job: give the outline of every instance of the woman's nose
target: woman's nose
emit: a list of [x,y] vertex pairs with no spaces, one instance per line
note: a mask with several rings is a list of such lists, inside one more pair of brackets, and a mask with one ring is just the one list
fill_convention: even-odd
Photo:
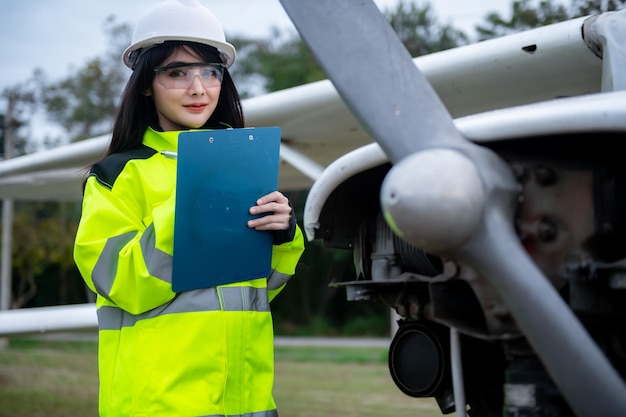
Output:
[[201,76],[198,72],[198,74],[194,74],[191,84],[189,88],[193,95],[202,94],[204,94],[205,91]]

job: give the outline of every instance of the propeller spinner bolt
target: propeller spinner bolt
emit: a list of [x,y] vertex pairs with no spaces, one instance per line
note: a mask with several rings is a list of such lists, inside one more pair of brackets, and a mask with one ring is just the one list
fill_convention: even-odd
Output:
[[484,194],[482,182],[474,163],[462,153],[451,149],[434,149],[419,152],[408,156],[392,167],[383,182],[380,197],[384,215],[386,220],[394,232],[407,242],[433,253],[443,252],[456,248],[465,242],[472,234],[481,220],[484,202]]

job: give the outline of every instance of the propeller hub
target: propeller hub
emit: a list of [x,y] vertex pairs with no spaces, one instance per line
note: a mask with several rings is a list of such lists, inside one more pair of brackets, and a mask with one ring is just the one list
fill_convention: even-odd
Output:
[[433,253],[447,252],[461,245],[471,237],[482,217],[484,202],[483,184],[474,163],[467,157],[458,151],[450,149],[432,149],[411,154],[392,167],[383,182],[380,196],[384,217],[394,232],[407,242]]

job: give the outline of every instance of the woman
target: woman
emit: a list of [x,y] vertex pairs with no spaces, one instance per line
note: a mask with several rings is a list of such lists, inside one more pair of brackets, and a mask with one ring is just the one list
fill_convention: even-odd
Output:
[[196,0],[166,0],[152,9],[137,24],[130,47],[124,52],[124,61],[133,71],[122,97],[107,156],[93,166],[85,183],[82,215],[75,242],[74,259],[86,283],[97,295],[99,334],[100,416],[277,416],[272,394],[274,370],[272,321],[269,303],[292,275],[304,248],[302,234],[296,223],[288,199],[278,191],[262,196],[250,210],[251,215],[268,213],[248,222],[248,228],[273,231],[272,272],[269,277],[204,289],[175,293],[171,286],[175,199],[176,161],[165,157],[161,151],[176,152],[178,131],[189,129],[213,129],[245,126],[239,96],[228,71],[235,58],[235,49],[226,42],[222,27],[215,17]]

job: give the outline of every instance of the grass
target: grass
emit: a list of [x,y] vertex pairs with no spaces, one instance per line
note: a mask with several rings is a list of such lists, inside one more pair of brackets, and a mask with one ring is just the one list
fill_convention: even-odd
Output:
[[[276,372],[275,395],[280,415],[288,417],[326,417],[330,416],[355,417],[421,417],[442,416],[434,400],[410,398],[399,391],[392,381],[387,368],[387,348],[276,347]],[[97,344],[92,341],[68,341],[13,339],[7,348],[0,350],[0,417],[86,417],[97,416]]]
[[95,342],[73,342],[12,340],[8,348],[0,351],[0,417],[78,416],[85,417],[97,415],[97,346]]

